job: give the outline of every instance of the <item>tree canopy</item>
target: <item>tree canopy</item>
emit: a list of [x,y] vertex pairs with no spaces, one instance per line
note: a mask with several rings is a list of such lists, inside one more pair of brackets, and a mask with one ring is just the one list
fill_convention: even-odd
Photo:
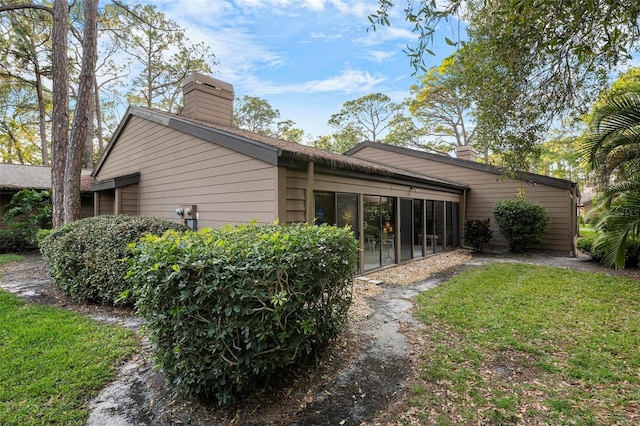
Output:
[[[445,39],[447,43],[458,46],[463,69],[473,70],[465,73],[468,86],[477,88],[474,111],[477,129],[487,134],[478,133],[477,137],[491,141],[493,149],[504,154],[506,163],[513,168],[523,168],[554,123],[563,118],[583,114],[606,84],[611,70],[628,59],[640,40],[638,21],[640,14],[640,3],[633,0],[556,1],[552,0],[501,0],[489,2],[481,0],[436,2],[432,0],[406,1],[405,18],[414,25],[414,30],[419,36],[419,41],[405,50],[416,71],[426,71],[424,57],[432,52],[430,46],[438,35],[438,25],[462,21],[467,31],[456,40]],[[389,0],[379,0],[379,10],[369,17],[374,29],[379,25],[389,25],[390,10],[401,5]]]

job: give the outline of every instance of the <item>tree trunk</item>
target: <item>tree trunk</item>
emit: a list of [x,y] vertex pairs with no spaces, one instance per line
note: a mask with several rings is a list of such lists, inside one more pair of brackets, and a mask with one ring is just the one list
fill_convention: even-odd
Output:
[[68,94],[69,76],[67,54],[67,44],[69,25],[69,13],[66,1],[60,0],[54,0],[53,7],[52,56],[53,90],[52,133],[52,193],[53,215],[53,226],[58,227],[64,224],[64,176],[69,134],[69,98]]
[[64,181],[64,223],[69,223],[80,218],[81,209],[80,196],[80,185],[82,165],[82,154],[88,137],[92,137],[93,107],[93,95],[95,68],[97,59],[97,10],[98,0],[84,0],[84,14],[85,20],[84,24],[82,64],[79,79],[78,93],[75,113],[72,127],[69,147],[66,162]]
[[35,63],[36,71],[36,86],[39,117],[39,130],[41,142],[41,148],[42,166],[49,166],[50,164],[48,149],[47,131],[46,114],[45,102],[42,87],[42,79],[41,72],[38,65]]
[[100,103],[100,93],[97,78],[94,73],[94,101],[96,124],[96,136],[98,140],[98,155],[101,156],[104,150],[104,141],[102,121],[102,113]]

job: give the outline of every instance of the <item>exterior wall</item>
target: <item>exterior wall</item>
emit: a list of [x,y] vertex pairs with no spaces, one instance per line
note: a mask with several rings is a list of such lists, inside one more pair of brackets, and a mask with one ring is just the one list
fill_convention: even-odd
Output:
[[470,188],[467,197],[464,219],[479,219],[492,218],[492,227],[494,235],[490,243],[491,248],[501,248],[508,247],[508,243],[500,231],[493,217],[493,207],[497,201],[516,196],[519,189],[524,190],[528,200],[539,202],[547,209],[551,217],[551,228],[547,234],[545,243],[537,249],[564,254],[574,254],[573,242],[575,233],[575,203],[570,190],[537,183],[533,184],[524,181],[506,178],[502,179],[497,175],[492,173],[407,155],[369,147],[365,147],[353,156],[435,177],[468,184]]
[[197,205],[198,227],[217,227],[227,224],[245,223],[255,220],[259,223],[269,223],[276,219],[277,211],[277,190],[278,178],[277,167],[225,148],[139,117],[132,116],[113,147],[108,158],[96,177],[97,181],[118,177],[140,172],[138,206],[140,215],[180,220],[172,211],[182,205]]
[[138,185],[136,184],[119,188],[120,205],[120,209],[119,213],[127,215],[137,215],[139,210],[138,201]]
[[[437,200],[461,202],[462,198],[461,194],[444,192],[434,190],[420,189],[412,191],[409,185],[379,182],[369,180],[339,176],[319,172],[314,175],[313,191],[352,193],[367,195],[376,195],[403,198]],[[286,214],[286,222],[305,222],[305,212],[307,180],[307,171],[288,169],[287,173],[286,198],[287,207]]]

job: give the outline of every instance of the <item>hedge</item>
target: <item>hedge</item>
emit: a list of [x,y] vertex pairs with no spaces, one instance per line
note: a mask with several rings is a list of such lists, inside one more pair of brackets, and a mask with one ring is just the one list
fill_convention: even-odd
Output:
[[[187,229],[184,225],[162,219],[139,216],[113,215],[104,215],[82,219],[41,235],[39,246],[45,263],[54,283],[64,292],[77,300],[113,304],[128,287],[125,278],[129,265],[125,259],[131,255],[128,249],[129,244],[136,241],[144,234],[161,234],[170,229]],[[128,299],[128,303],[133,303],[133,299]]]
[[298,366],[313,358],[337,336],[347,324],[347,313],[351,300],[352,281],[358,253],[358,244],[349,228],[300,224],[290,225],[252,225],[180,233],[169,231],[160,237],[148,236],[131,248],[133,255],[128,278],[131,282],[139,314],[145,318],[152,340],[156,345],[157,362],[174,389],[190,397],[226,404],[258,384],[276,378],[291,366]]

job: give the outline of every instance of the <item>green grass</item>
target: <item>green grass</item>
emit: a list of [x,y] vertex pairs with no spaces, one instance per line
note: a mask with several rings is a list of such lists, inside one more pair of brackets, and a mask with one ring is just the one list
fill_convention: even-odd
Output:
[[[470,270],[435,289],[420,295],[417,300],[417,315],[426,325],[426,339],[419,379],[412,388],[422,390],[422,394],[413,392],[411,406],[423,406],[423,413],[446,417],[451,413],[454,423],[473,424],[636,424],[640,409],[640,284],[636,281],[563,269],[519,264],[498,264]],[[439,398],[419,401],[422,395],[443,395]]]
[[[88,414],[84,404],[98,393],[99,389],[115,377],[115,367],[137,349],[137,342],[133,334],[119,327],[101,325],[78,314],[49,306],[29,305],[10,293],[0,290],[0,424],[31,425],[48,424],[83,425]],[[0,265],[18,259],[0,256]]]

